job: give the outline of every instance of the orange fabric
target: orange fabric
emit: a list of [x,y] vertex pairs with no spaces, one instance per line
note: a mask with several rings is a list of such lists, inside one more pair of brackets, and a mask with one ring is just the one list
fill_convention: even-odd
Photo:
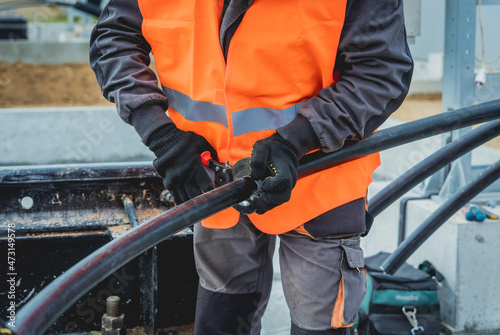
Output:
[[219,13],[218,20],[220,22],[222,18],[223,7],[224,5],[224,0],[218,0],[218,4],[219,8],[218,9]]
[[207,228],[218,229],[225,229],[230,228],[236,225],[239,219],[240,215],[236,210],[232,208],[228,208],[228,209],[221,211],[202,221],[202,225]]
[[[345,299],[344,284],[343,277],[341,277],[339,284],[338,292],[334,307],[332,314],[331,323],[331,327],[335,329],[340,328],[351,327],[355,323],[345,324],[344,315]],[[342,265],[342,260],[340,261],[341,265]]]
[[[233,131],[233,114],[255,108],[283,109],[294,106],[315,96],[321,89],[335,83],[332,75],[345,13],[346,0],[331,1],[327,0],[306,1],[298,0],[281,0],[273,1],[255,0],[244,16],[230,43],[226,64],[219,40],[219,30],[221,15],[221,1],[187,0],[138,0],[143,17],[143,34],[151,46],[162,85],[186,95],[195,101],[206,102],[225,107],[228,127],[214,122],[188,120],[172,108],[168,109],[168,115],[179,128],[196,132],[207,139],[217,151],[219,161],[231,164],[250,155],[254,143],[271,135],[276,130],[266,130],[247,132],[235,137]],[[252,221],[261,231],[272,234],[280,234],[294,229],[317,216],[348,202],[366,196],[366,190],[371,180],[370,175],[379,164],[378,155],[370,155],[298,180],[290,201],[262,215],[249,215]],[[203,221],[204,226],[223,228],[232,227],[238,220],[238,213],[231,208]]]
[[304,225],[302,225],[294,229],[296,232],[302,235],[304,235],[310,237],[311,239],[315,239],[304,227]]

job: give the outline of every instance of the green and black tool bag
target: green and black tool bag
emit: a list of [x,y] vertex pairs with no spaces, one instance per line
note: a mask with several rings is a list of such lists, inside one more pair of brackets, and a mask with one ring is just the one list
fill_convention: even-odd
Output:
[[440,309],[437,290],[438,284],[435,278],[428,273],[413,267],[406,263],[393,275],[389,275],[382,273],[379,267],[390,254],[380,253],[365,259],[365,268],[368,274],[367,283],[367,293],[360,307],[357,328],[359,335],[418,335],[422,334],[429,335],[439,335],[440,327]]

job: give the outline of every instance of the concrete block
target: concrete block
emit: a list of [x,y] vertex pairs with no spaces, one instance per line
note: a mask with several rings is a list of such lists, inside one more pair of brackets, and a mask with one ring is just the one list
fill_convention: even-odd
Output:
[[[446,222],[409,258],[408,263],[416,267],[425,260],[429,261],[445,276],[445,281],[439,291],[441,307],[441,317],[453,334],[500,334],[500,292],[497,279],[500,275],[500,268],[498,264],[498,257],[500,253],[500,222],[493,220],[487,220],[481,223],[466,221],[462,212],[457,212]],[[380,251],[393,252],[397,246],[398,223],[399,200],[376,218],[371,232],[363,241],[362,245],[366,256],[370,256]],[[443,203],[439,198],[410,201],[407,208],[406,237],[410,234],[432,214]],[[380,189],[384,187],[387,182],[375,182],[370,187],[370,193],[374,194]]]
[[4,109],[0,110],[0,165],[22,165],[97,162],[141,161],[152,161],[155,157],[141,141],[135,130],[120,119],[114,107],[60,107],[56,108],[34,108],[26,109],[20,108]]
[[19,41],[15,40],[9,41],[0,41],[0,61],[4,61],[9,63],[20,62],[31,64],[42,63],[56,64],[65,63],[83,63],[88,62],[89,46],[89,41],[86,39],[84,40],[69,42],[41,42]]

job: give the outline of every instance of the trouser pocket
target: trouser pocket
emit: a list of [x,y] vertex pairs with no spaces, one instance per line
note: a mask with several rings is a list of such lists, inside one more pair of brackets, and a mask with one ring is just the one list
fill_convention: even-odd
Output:
[[342,256],[340,264],[340,270],[341,276],[339,284],[338,292],[332,315],[331,324],[331,328],[351,327],[357,320],[357,315],[359,307],[366,293],[366,272],[364,268],[364,254],[360,247],[360,236],[341,240]]

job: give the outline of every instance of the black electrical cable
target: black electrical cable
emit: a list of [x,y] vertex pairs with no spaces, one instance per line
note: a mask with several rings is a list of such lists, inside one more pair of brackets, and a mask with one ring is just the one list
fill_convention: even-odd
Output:
[[382,264],[380,267],[385,273],[393,275],[399,268],[427,239],[430,236],[447,220],[471,200],[488,186],[500,178],[500,160],[490,166],[481,173],[471,182],[465,186],[458,192],[444,203],[407,238],[403,242]]
[[245,177],[194,198],[140,225],[105,245],[82,260],[52,282],[21,308],[16,316],[17,321],[15,330],[18,334],[27,335],[43,334],[52,323],[84,293],[96,285],[101,279],[106,277],[131,260],[168,237],[205,218],[244,200],[248,199],[257,186],[252,179]]
[[448,144],[414,166],[377,193],[369,202],[368,206],[370,215],[375,217],[388,207],[393,202],[430,176],[457,158],[469,152],[473,149],[500,135],[500,121],[495,121],[485,124]]
[[499,99],[439,114],[378,131],[361,141],[345,147],[338,151],[326,154],[321,152],[316,152],[306,156],[300,161],[299,174],[305,176],[356,158],[381,151],[417,140],[473,125],[479,123],[485,122],[500,118],[500,99]]
[[88,14],[98,17],[100,16],[101,12],[101,8],[98,4],[92,3],[86,0],[84,1],[78,1],[70,3],[66,3],[68,2],[53,0],[55,1],[45,1],[47,4],[73,7]]
[[[141,225],[107,244],[82,260],[52,282],[24,306],[18,313],[16,331],[23,335],[42,334],[59,315],[78,299],[81,294],[91,288],[102,279],[138,255],[175,233],[202,219],[240,202],[248,198],[257,187],[255,182],[249,178],[243,178],[206,193],[174,208]],[[363,141],[337,152],[325,155],[311,155],[302,161],[299,170],[299,176],[303,177],[310,174],[352,159],[429,136],[487,121],[500,117],[500,100],[496,100],[415,121],[380,131]]]

